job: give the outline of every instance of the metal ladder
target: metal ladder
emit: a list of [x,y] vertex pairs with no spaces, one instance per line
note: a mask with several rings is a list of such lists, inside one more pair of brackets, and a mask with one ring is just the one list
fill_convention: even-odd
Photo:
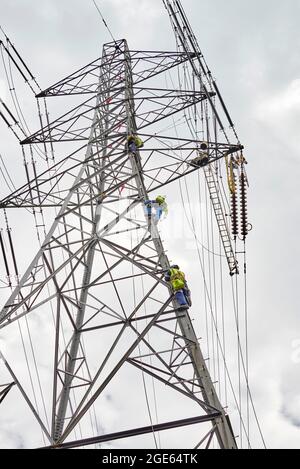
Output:
[[217,222],[218,226],[229,268],[230,275],[239,274],[238,263],[232,247],[231,239],[224,212],[222,207],[218,189],[211,165],[206,165],[204,168],[204,172],[210,196]]

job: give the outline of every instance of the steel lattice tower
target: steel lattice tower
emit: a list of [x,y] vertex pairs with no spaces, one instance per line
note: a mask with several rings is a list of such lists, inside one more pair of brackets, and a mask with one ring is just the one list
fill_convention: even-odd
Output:
[[[70,447],[101,442],[203,422],[211,422],[213,426],[202,441],[209,444],[214,434],[221,448],[237,448],[229,419],[220,402],[200,348],[188,311],[181,311],[168,284],[164,279],[164,273],[170,266],[156,223],[145,215],[143,202],[167,184],[196,170],[188,164],[194,154],[195,144],[192,138],[177,138],[171,134],[156,135],[156,124],[192,107],[205,103],[216,113],[212,99],[219,93],[207,89],[201,80],[194,90],[162,88],[155,83],[160,74],[186,64],[197,74],[201,73],[201,55],[183,40],[184,51],[174,52],[130,51],[124,39],[104,45],[102,58],[91,63],[39,94],[38,98],[65,95],[88,95],[85,101],[23,141],[23,146],[40,143],[47,145],[62,142],[79,142],[81,146],[51,167],[47,173],[37,175],[24,186],[1,202],[1,207],[54,208],[58,210],[53,223],[41,247],[0,314],[0,328],[11,328],[20,318],[52,315],[54,326],[50,348],[53,361],[53,374],[46,405],[50,418],[48,423],[41,416],[28,390],[2,355],[5,365],[51,445]],[[137,428],[129,428],[117,434],[101,434],[92,438],[72,438],[73,433],[95,403],[102,398],[108,387],[126,365],[140,371],[192,403],[198,415]],[[208,142],[211,163],[242,148],[239,144]],[[135,154],[128,152],[124,146],[127,135],[139,134],[145,142],[144,148]],[[228,253],[228,264],[231,272],[237,268],[225,239],[226,233],[218,220],[221,235]],[[101,343],[102,331],[109,331],[109,339]],[[178,23],[178,12],[171,11]]]

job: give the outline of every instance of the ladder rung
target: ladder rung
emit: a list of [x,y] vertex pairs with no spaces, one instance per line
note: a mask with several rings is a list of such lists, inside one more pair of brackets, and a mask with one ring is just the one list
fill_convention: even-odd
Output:
[[219,191],[215,180],[214,175],[210,167],[205,167],[204,172],[211,200],[219,230],[220,236],[222,240],[223,246],[227,260],[228,265],[231,273],[237,271],[237,265],[235,257],[233,250],[230,236],[229,231],[225,217],[228,215],[224,214],[223,208],[220,199],[220,191]]

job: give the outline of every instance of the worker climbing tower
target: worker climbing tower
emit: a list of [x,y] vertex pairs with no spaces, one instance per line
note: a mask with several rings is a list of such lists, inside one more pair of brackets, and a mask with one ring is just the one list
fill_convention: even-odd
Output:
[[[192,308],[182,311],[165,276],[176,257],[175,253],[168,257],[153,213],[150,221],[144,204],[169,185],[201,171],[204,175],[229,273],[238,276],[239,269],[230,231],[230,218],[224,207],[217,179],[220,164],[234,160],[241,175],[243,201],[245,197],[247,181],[241,157],[242,146],[236,136],[233,125],[218,88],[209,71],[179,1],[163,1],[173,25],[178,47],[175,52],[131,50],[125,39],[105,43],[101,57],[42,91],[38,90],[35,95],[39,103],[65,96],[77,98],[77,104],[53,120],[46,120],[36,132],[21,138],[28,182],[0,201],[6,214],[10,208],[27,209],[40,218],[46,235],[32,261],[18,281],[0,313],[0,328],[3,335],[16,333],[22,323],[39,333],[35,343],[30,340],[32,366],[37,375],[29,380],[24,370],[2,351],[3,383],[11,382],[8,395],[18,392],[43,434],[44,446],[69,448],[147,435],[153,436],[156,446],[162,431],[195,425],[193,446],[208,448],[213,440],[220,448],[237,449],[235,435],[210,373],[191,319]],[[156,420],[145,418],[141,410],[145,394],[149,411],[149,397],[145,391],[147,379],[151,384],[153,401],[160,395],[162,416],[156,411]],[[30,173],[27,164],[35,147],[44,149],[50,156],[44,171]],[[186,126],[181,133],[169,129],[176,119],[189,116],[190,112],[200,121],[199,128]],[[164,84],[163,78],[190,71],[192,79]],[[207,161],[203,167],[194,163],[202,143],[207,147]],[[137,136],[144,141],[143,147],[130,151],[127,139],[131,136]],[[122,404],[122,410],[110,420],[105,413],[111,399],[116,409]],[[223,120],[228,118],[234,142],[228,138]],[[247,218],[243,215],[242,227],[244,240],[247,233]],[[49,228],[45,219],[45,210],[52,219]],[[7,124],[13,113],[2,114]],[[234,198],[234,216],[237,211],[237,202]],[[38,446],[36,436],[31,444]],[[34,391],[36,385],[39,389],[38,396]]]

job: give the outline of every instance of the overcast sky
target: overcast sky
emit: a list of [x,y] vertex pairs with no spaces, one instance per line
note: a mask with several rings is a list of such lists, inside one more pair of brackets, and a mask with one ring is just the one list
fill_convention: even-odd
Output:
[[[263,430],[269,447],[300,448],[300,355],[299,276],[298,272],[299,252],[298,232],[299,228],[299,180],[300,176],[299,153],[300,140],[298,127],[300,123],[300,49],[299,28],[300,6],[299,0],[276,1],[272,0],[182,0],[183,4],[207,61],[221,89],[242,142],[246,146],[245,155],[249,163],[247,168],[250,185],[249,198],[249,219],[254,227],[248,238],[248,263],[251,383]],[[1,25],[18,47],[44,88],[79,67],[101,55],[102,44],[111,40],[90,0],[1,0]],[[174,50],[174,42],[167,15],[160,0],[99,0],[99,4],[115,38],[126,38],[131,49]],[[11,152],[3,141],[5,129],[1,123],[0,153]],[[0,93],[4,93],[0,80]]]

